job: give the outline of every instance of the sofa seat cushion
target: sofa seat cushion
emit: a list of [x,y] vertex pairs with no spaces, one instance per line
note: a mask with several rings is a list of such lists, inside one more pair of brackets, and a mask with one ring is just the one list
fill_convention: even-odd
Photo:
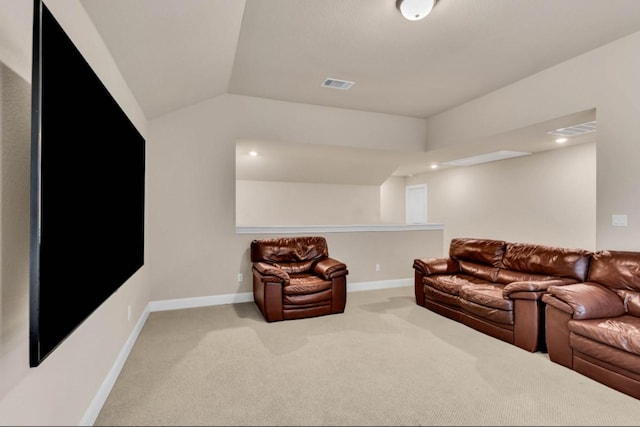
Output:
[[504,310],[490,306],[482,305],[460,297],[459,302],[459,306],[462,310],[475,316],[496,323],[512,326],[514,325],[514,319],[513,310]]
[[513,311],[513,300],[504,298],[503,293],[504,285],[493,283],[486,283],[487,284],[464,285],[460,291],[460,297],[465,300],[481,305],[507,311]]
[[424,285],[424,295],[426,300],[431,300],[446,305],[455,307],[459,307],[459,297],[448,293],[442,292],[430,286]]
[[568,325],[569,331],[587,338],[636,355],[640,356],[640,318],[628,315],[625,315],[613,318],[578,320],[569,320]]
[[473,286],[490,283],[485,280],[468,275],[462,274],[454,274],[452,275],[437,275],[424,277],[423,282],[426,285],[432,287],[441,292],[452,295],[459,296],[461,288],[468,285]]

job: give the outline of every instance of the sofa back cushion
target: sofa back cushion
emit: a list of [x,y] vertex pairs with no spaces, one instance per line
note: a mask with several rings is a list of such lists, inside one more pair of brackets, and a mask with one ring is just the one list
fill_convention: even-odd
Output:
[[251,241],[251,262],[266,262],[283,266],[288,265],[294,270],[299,270],[307,267],[306,261],[314,261],[328,256],[328,248],[325,238],[321,237],[293,237],[289,238],[276,238],[257,240]]
[[469,261],[460,260],[458,261],[461,272],[468,275],[473,276],[486,281],[491,282],[495,282],[497,279],[498,272],[500,269],[496,267],[490,266],[484,264],[480,264]]
[[640,252],[614,251],[603,250],[595,253],[591,262],[588,275],[588,281],[596,282],[611,289],[618,290],[640,291]]
[[574,279],[582,282],[586,280],[592,253],[586,250],[580,249],[572,249],[546,246],[522,243],[507,243],[503,260],[503,266],[505,269],[528,273],[557,277],[562,277]]
[[494,267],[502,267],[502,260],[505,249],[506,242],[498,240],[466,238],[455,238],[451,240],[449,253],[450,257],[459,260],[469,261]]
[[513,270],[503,269],[499,269],[495,282],[503,284],[509,284],[515,282],[545,281],[556,279],[560,279],[558,276],[554,276],[543,274],[538,274],[532,273]]
[[640,317],[640,292],[635,291],[623,290],[616,290],[616,292],[622,300],[624,304],[625,312],[631,315],[636,317]]

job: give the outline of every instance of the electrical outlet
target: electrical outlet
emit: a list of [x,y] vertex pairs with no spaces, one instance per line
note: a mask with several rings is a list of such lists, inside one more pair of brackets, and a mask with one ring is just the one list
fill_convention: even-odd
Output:
[[380,264],[376,263],[375,266],[375,271],[378,271],[376,272],[380,271]]
[[239,282],[243,282],[244,278],[243,280],[243,274],[241,273],[240,272],[237,276],[237,281]]
[[612,216],[612,226],[625,227],[627,226],[627,215],[621,214],[615,214],[613,215]]

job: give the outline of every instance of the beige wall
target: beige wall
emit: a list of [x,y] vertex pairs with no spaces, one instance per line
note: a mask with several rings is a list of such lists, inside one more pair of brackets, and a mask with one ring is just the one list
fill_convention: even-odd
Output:
[[[427,149],[433,149],[447,145],[463,145],[475,139],[489,136],[578,112],[596,108],[598,131],[597,144],[596,249],[640,250],[640,198],[638,194],[640,171],[637,165],[640,154],[640,57],[640,31],[560,64],[427,120]],[[628,227],[612,227],[611,214],[628,214]]]
[[325,225],[394,224],[405,224],[405,177],[390,176],[381,186],[363,185],[329,184],[294,182],[284,182],[236,180],[236,226]]
[[[640,227],[640,198],[636,196],[640,173],[637,161],[640,148],[639,91],[640,32],[427,120],[295,104],[227,94],[154,120],[147,133],[145,119],[78,0],[47,0],[49,6],[148,141],[146,265],[103,305],[38,368],[28,368],[28,194],[29,122],[28,113],[31,51],[31,1],[3,0],[0,4],[0,104],[0,216],[1,319],[0,354],[0,416],[3,424],[27,425],[42,424],[77,425],[134,326],[126,320],[127,307],[132,304],[134,321],[149,300],[249,292],[249,281],[239,284],[235,274],[248,271],[247,247],[252,236],[235,234],[235,139],[258,138],[278,141],[414,151],[433,149],[448,144],[464,144],[477,137],[488,136],[595,107],[599,127],[597,149],[596,247],[637,250]],[[414,253],[438,255],[445,244],[441,234],[432,232],[393,236],[382,232],[371,235],[330,234],[330,252],[350,263],[350,281],[371,281],[397,277],[410,271],[407,263]],[[488,208],[482,215],[494,221],[488,233],[497,235],[502,220],[510,228],[501,235],[514,240],[530,240],[534,234],[516,234],[511,226],[515,219]],[[579,230],[570,237],[553,237],[547,222],[536,237],[568,246],[587,246],[589,236],[579,245]],[[613,229],[610,225],[610,214],[628,213],[630,227]],[[455,184],[429,181],[430,209],[434,207],[435,189]],[[450,218],[461,233],[474,214]],[[551,221],[568,216],[552,207],[540,213]],[[380,275],[373,271],[371,260],[382,258]],[[437,211],[430,211],[430,221],[440,222]],[[479,167],[477,176],[495,180]],[[454,178],[462,180],[469,172],[457,171]],[[586,215],[584,235],[589,235]]]
[[[414,258],[438,257],[443,256],[443,232],[440,228],[432,230],[394,231],[325,232],[320,234],[326,238],[330,256],[343,262],[347,265],[349,272],[347,279],[347,287],[348,291],[361,285],[372,285],[371,282],[384,281],[394,282],[403,279],[412,279],[414,274],[413,265]],[[245,292],[250,292],[251,286],[251,269],[249,248],[251,240],[281,236],[293,236],[308,235],[308,233],[291,233],[276,235],[270,234],[239,234],[237,239],[242,250],[242,270],[244,274],[246,285]],[[376,272],[376,264],[380,265]]]
[[432,222],[445,224],[443,242],[446,250],[452,237],[477,237],[543,244],[554,246],[595,249],[596,215],[596,144],[590,143],[512,159],[428,173],[408,179],[411,184],[427,183],[428,187],[428,216]]
[[[4,425],[78,425],[149,300],[148,253],[145,265],[36,368],[29,368],[29,196],[31,61],[32,1],[3,0],[0,4],[0,119],[0,373],[0,423]],[[146,121],[110,56],[78,1],[74,0],[48,0],[47,5],[63,26],[142,133],[146,133]],[[128,305],[132,307],[132,321],[127,320]],[[91,278],[87,278],[87,285],[91,286]]]
[[390,176],[380,187],[380,222],[387,224],[403,224],[406,222],[405,211],[405,201],[406,181],[406,177]]
[[373,224],[380,223],[380,187],[369,185],[345,185],[309,183],[236,180],[236,226],[323,225]]
[[[422,151],[424,143],[424,121],[405,117],[299,104],[233,95],[224,95],[151,121],[149,126],[151,144],[148,149],[148,173],[149,187],[151,280],[154,284],[151,300],[156,300],[247,292],[251,290],[251,282],[237,283],[237,273],[250,277],[247,249],[251,239],[235,233],[235,141],[240,138],[361,147],[413,151]],[[352,280],[369,281],[378,280],[376,273],[360,272],[354,266]],[[353,251],[362,251],[362,242],[354,245]],[[394,271],[406,267],[406,263],[389,269]]]

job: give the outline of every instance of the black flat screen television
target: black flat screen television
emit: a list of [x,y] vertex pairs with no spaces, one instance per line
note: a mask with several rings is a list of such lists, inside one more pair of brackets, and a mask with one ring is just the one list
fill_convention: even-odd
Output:
[[32,96],[30,274],[30,366],[36,367],[129,278],[144,264],[144,229],[145,141],[42,1],[34,0]]

